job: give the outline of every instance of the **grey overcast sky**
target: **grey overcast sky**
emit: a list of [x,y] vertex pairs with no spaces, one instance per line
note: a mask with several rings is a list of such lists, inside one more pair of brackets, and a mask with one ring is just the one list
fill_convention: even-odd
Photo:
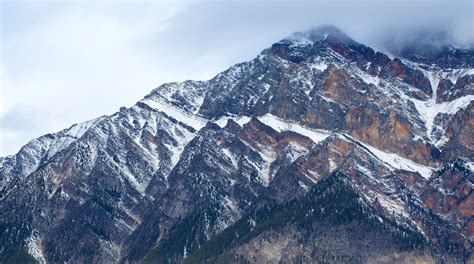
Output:
[[411,38],[422,31],[446,31],[456,45],[472,45],[474,38],[474,12],[473,1],[441,0],[362,1],[348,0],[298,2],[294,1],[166,1],[4,1],[0,1],[0,156],[14,154],[30,140],[43,134],[60,130],[73,124],[117,111],[120,106],[131,106],[155,87],[164,82],[192,79],[208,79],[233,64],[251,59],[274,42],[294,32],[325,24],[336,25],[355,39],[378,49],[383,49],[382,43],[388,41],[403,41]]

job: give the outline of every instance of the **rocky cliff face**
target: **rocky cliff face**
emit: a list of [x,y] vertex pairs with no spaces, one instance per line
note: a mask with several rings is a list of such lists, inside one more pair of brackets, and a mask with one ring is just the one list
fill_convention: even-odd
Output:
[[470,50],[452,50],[422,58],[406,50],[396,59],[357,42],[334,27],[324,27],[296,34],[275,44],[250,61],[235,65],[208,81],[192,81],[165,84],[157,88],[134,106],[32,141],[23,147],[17,155],[0,158],[0,262],[81,263],[137,263],[227,262],[260,263],[322,261],[337,262],[345,259],[362,262],[405,261],[452,262],[472,260],[474,238],[473,149],[474,73]]

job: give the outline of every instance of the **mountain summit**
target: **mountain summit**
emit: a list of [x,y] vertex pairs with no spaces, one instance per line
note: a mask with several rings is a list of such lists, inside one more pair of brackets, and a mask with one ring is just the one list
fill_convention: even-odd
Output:
[[304,38],[312,42],[322,41],[329,40],[338,41],[348,43],[355,43],[355,41],[353,40],[341,30],[335,26],[329,25],[319,26],[306,31],[294,33],[289,39],[293,39]]
[[384,262],[473,262],[474,224],[474,69],[463,51],[450,52],[450,61],[466,61],[466,63],[446,63],[436,60],[425,60],[410,54],[394,58],[353,40],[337,28],[326,26],[295,34],[266,48],[253,60],[235,65],[206,81],[190,81],[162,84],[131,107],[30,141],[16,155],[0,158],[0,262],[43,263],[227,263]]

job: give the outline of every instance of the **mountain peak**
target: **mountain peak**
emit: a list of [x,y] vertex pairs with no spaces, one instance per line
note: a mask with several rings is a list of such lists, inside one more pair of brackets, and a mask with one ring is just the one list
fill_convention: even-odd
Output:
[[[383,258],[393,262],[415,262],[403,257],[433,256],[447,262],[469,262],[474,252],[472,167],[474,92],[473,56],[447,52],[438,57],[419,56],[412,60],[393,58],[355,41],[335,26],[322,26],[298,33],[267,48],[255,59],[234,65],[208,81],[188,81],[163,84],[130,108],[123,108],[117,113],[34,140],[14,156],[0,159],[0,209],[0,238],[0,259],[0,263],[8,263],[23,255],[41,262],[103,262],[107,263],[138,262],[180,263],[199,262],[194,256],[212,255],[225,257],[225,262],[242,261],[261,263],[313,261],[328,256],[328,261],[344,259],[350,262],[374,262]],[[210,245],[226,251],[208,251]],[[259,252],[276,252],[255,258]],[[450,58],[462,58],[458,65]],[[216,263],[212,258],[200,262]],[[287,243],[299,237],[297,243]]]
[[326,41],[334,41],[348,43],[354,43],[356,42],[340,29],[338,27],[331,25],[325,25],[321,26],[314,27],[306,31],[298,32],[294,33],[291,37],[287,38],[290,40],[296,40],[309,42]]

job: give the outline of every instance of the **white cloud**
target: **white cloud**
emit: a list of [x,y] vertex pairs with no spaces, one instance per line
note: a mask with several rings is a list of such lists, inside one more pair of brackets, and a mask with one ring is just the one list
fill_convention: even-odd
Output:
[[[149,34],[157,34],[168,26],[168,20],[178,13],[181,7],[174,5],[166,6],[153,4],[155,15],[150,16],[145,6],[139,11],[146,14],[142,17],[122,17],[119,9],[110,11],[104,8],[94,9],[82,6],[73,6],[55,14],[39,25],[34,24],[27,30],[12,36],[2,42],[0,68],[1,86],[0,117],[2,121],[0,129],[0,155],[13,154],[24,144],[32,138],[67,127],[73,123],[88,120],[100,115],[114,113],[121,105],[131,105],[161,82],[159,65],[148,58],[145,53],[137,48],[136,41]],[[17,118],[25,123],[25,127],[7,127],[4,117],[8,115],[9,120]],[[33,113],[39,124],[32,124]],[[31,115],[31,119],[24,119],[24,113]]]

